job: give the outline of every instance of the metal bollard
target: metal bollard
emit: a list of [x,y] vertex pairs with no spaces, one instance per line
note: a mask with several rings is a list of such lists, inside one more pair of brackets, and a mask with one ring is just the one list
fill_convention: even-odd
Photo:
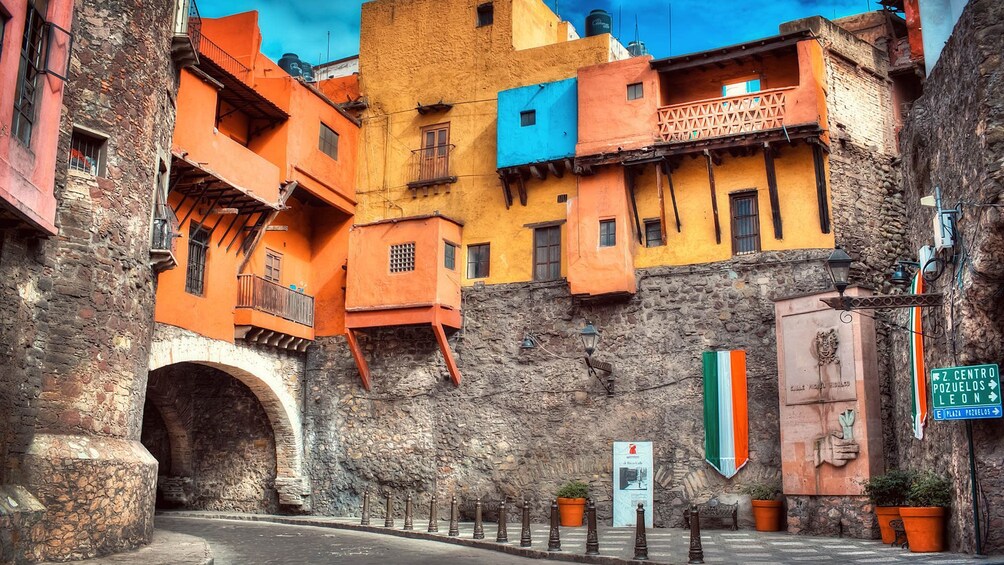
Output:
[[457,499],[455,495],[453,495],[451,500],[450,521],[448,533],[448,536],[458,536],[459,534],[458,514]]
[[370,510],[369,506],[370,502],[370,495],[368,487],[364,492],[363,496],[360,525],[366,526],[370,525]]
[[700,530],[700,517],[697,505],[692,505],[690,511],[690,524],[691,528],[690,539],[689,559],[688,564],[704,564],[704,559]]
[[413,501],[412,494],[409,492],[406,499],[405,516],[403,530],[413,530]]
[[430,503],[428,531],[430,533],[438,533],[438,516],[437,497],[434,492],[431,496]]
[[389,528],[394,528],[394,521],[392,505],[392,500],[390,492],[385,494],[386,499],[385,510],[385,520],[384,527]]
[[552,500],[550,515],[550,529],[548,543],[548,551],[561,551],[559,526],[558,513],[558,508],[556,500]]
[[520,547],[531,547],[532,543],[531,536],[530,518],[529,501],[524,497],[522,505],[522,519],[521,528]]
[[596,509],[594,501],[590,497],[587,501],[586,511],[587,513],[587,528],[586,555],[599,555],[599,549],[596,513]]
[[496,539],[496,543],[508,543],[507,530],[507,526],[506,522],[507,518],[507,513],[505,500],[504,499],[500,502],[499,509],[499,515]]
[[634,552],[634,560],[648,560],[648,551],[645,524],[645,511],[643,503],[639,503],[637,507],[636,538]]
[[482,520],[482,505],[480,497],[477,497],[475,504],[475,518],[473,534],[473,539],[485,539]]

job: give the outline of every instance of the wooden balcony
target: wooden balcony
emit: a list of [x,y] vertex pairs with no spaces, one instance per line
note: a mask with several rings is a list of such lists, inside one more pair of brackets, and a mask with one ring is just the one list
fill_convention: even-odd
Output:
[[451,143],[420,148],[412,151],[410,163],[410,179],[407,186],[413,190],[434,186],[455,183],[458,179],[453,171],[451,158],[455,152],[455,146]]
[[720,137],[741,135],[779,128],[785,125],[786,98],[795,92],[796,86],[762,91],[742,95],[711,99],[689,103],[666,106],[658,108],[659,140],[670,143],[686,142]]
[[263,312],[309,327],[313,327],[314,315],[314,301],[313,297],[288,288],[255,275],[247,274],[238,275],[239,285],[237,308],[248,308]]

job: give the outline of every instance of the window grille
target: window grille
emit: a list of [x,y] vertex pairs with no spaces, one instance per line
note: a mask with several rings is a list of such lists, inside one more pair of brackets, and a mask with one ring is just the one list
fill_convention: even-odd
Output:
[[415,242],[396,244],[390,246],[390,260],[389,264],[391,273],[407,272],[415,270]]
[[616,222],[614,219],[600,220],[600,241],[599,243],[600,247],[611,247],[616,245]]
[[16,88],[12,124],[13,135],[24,144],[30,146],[33,126],[36,118],[38,97],[39,75],[43,73],[46,22],[43,14],[37,6],[38,2],[28,2]]
[[80,171],[95,176],[103,176],[103,159],[104,147],[106,140],[84,133],[75,128],[71,136],[70,149],[67,165],[69,169]]
[[534,229],[534,280],[543,281],[560,279],[561,275],[560,269],[561,265],[561,245],[560,226],[553,226]]
[[319,149],[324,153],[333,159],[338,160],[338,147],[339,135],[331,128],[322,123],[320,125]]
[[663,245],[662,237],[661,220],[645,220],[645,227],[646,247],[655,247]]
[[467,274],[468,279],[486,278],[489,276],[490,256],[490,244],[484,244],[468,245],[468,251]]
[[211,232],[204,226],[193,221],[190,225],[189,235],[188,260],[186,274],[186,292],[199,296],[204,296],[205,269]]
[[526,127],[535,125],[536,121],[535,116],[536,115],[535,110],[529,110],[520,112],[520,121],[521,127]]
[[642,83],[635,83],[627,85],[627,100],[633,100],[640,99],[644,97],[644,91]]
[[733,253],[737,255],[754,253],[760,250],[759,224],[757,198],[757,193],[753,191],[734,194],[730,195]]

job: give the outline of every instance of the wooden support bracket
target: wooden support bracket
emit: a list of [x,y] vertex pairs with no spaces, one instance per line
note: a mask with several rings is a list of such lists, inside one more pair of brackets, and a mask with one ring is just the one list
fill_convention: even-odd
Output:
[[371,390],[370,370],[358,342],[352,329],[346,329],[346,335],[349,347],[357,366],[363,387],[367,391]]
[[451,379],[455,387],[459,387],[461,382],[461,375],[455,361],[442,325],[437,322],[433,322],[432,328],[447,366]]
[[703,153],[706,159],[709,181],[714,220],[715,233],[716,237],[716,243],[721,245],[721,232],[714,174],[713,169],[713,158],[709,150],[705,149]]
[[774,151],[770,144],[765,141],[763,148],[771,209],[774,237],[779,240],[783,238],[782,220],[781,216],[776,175],[774,157]]

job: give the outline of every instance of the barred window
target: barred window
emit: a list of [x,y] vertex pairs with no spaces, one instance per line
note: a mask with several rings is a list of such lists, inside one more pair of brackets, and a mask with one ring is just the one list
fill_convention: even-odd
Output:
[[105,149],[106,139],[82,131],[78,128],[74,128],[71,138],[69,155],[67,164],[69,169],[80,171],[95,176],[104,176]]
[[487,278],[489,276],[490,256],[490,244],[485,244],[468,245],[467,279]]
[[30,146],[33,126],[36,119],[38,98],[39,76],[43,71],[46,22],[38,5],[44,3],[30,0],[27,10],[14,102],[14,112],[12,122],[12,134],[24,144]]
[[599,247],[611,247],[616,245],[616,220],[612,219],[600,221],[600,236]]
[[445,242],[445,254],[444,265],[446,269],[455,270],[456,266],[456,255],[457,245],[449,242]]
[[390,246],[389,266],[391,273],[415,271],[415,242],[396,244]]
[[333,159],[338,160],[338,147],[339,135],[331,128],[322,123],[321,122],[320,127],[319,149],[324,153]]
[[205,226],[193,221],[190,225],[189,236],[188,257],[185,292],[199,296],[204,296],[205,269],[211,233]]
[[645,220],[644,224],[645,228],[646,247],[655,247],[664,245],[662,238],[662,231],[661,220],[656,219],[654,220]]
[[759,221],[758,215],[757,194],[754,190],[730,195],[731,218],[733,253],[737,255],[753,253],[760,250]]

